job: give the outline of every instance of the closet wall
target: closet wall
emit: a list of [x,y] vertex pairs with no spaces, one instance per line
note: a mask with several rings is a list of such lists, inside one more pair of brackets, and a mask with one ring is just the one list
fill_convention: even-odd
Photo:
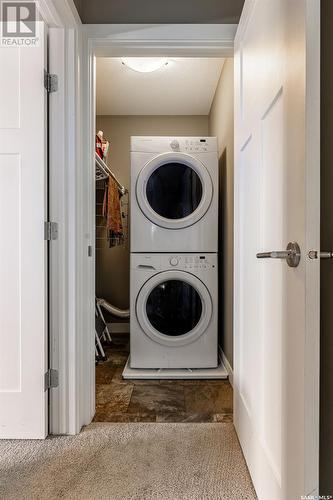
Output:
[[233,59],[226,59],[212,104],[209,119],[209,135],[217,136],[219,152],[219,275],[219,328],[220,344],[231,366],[233,366],[233,250],[233,211],[234,155],[234,103],[233,84],[234,74]]
[[[101,115],[96,117],[96,130],[103,130],[105,138],[110,141],[110,150],[108,156],[108,163],[120,182],[126,187],[130,188],[130,137],[134,135],[177,136],[208,136],[208,116],[113,116]],[[129,243],[126,248],[122,247],[106,248],[106,246],[96,251],[96,295],[102,297],[121,308],[129,308]]]

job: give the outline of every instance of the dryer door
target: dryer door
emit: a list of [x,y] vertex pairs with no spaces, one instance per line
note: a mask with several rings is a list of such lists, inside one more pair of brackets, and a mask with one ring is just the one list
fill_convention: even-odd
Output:
[[213,185],[208,171],[202,162],[185,153],[166,153],[157,156],[146,164],[139,174],[136,186],[136,195],[138,203],[144,215],[156,225],[169,229],[179,229],[193,225],[204,216],[211,203],[213,194]]
[[212,302],[211,297],[205,285],[195,276],[183,271],[166,271],[155,275],[146,282],[139,292],[136,305],[136,314],[141,327],[145,333],[154,341],[167,346],[181,346],[189,344],[201,336],[209,325],[212,315]]

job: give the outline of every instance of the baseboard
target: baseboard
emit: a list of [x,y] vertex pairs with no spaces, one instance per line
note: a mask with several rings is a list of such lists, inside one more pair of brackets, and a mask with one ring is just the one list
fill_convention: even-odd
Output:
[[219,345],[219,350],[221,359],[228,373],[228,378],[231,385],[233,388],[233,370],[221,347]]
[[128,322],[121,322],[117,323],[108,323],[107,325],[110,333],[129,333],[130,331],[130,323]]

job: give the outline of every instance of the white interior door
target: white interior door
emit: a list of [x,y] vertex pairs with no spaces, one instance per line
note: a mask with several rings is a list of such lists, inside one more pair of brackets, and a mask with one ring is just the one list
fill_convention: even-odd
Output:
[[[308,257],[308,251],[319,248],[319,67],[320,3],[316,0],[246,0],[235,42],[235,355],[234,363],[235,425],[259,499],[264,500],[294,500],[316,492],[318,487],[319,377],[319,262]],[[285,250],[288,242],[298,242],[301,252],[299,267],[289,267],[285,259],[255,257],[258,252]]]
[[44,87],[44,75],[46,46],[44,25],[39,23],[39,45],[32,47],[0,47],[0,262],[0,438],[44,438],[47,433],[47,394],[44,390],[44,376],[47,365],[47,317],[46,310],[47,288],[47,247],[44,238],[44,223],[46,216],[46,94]]

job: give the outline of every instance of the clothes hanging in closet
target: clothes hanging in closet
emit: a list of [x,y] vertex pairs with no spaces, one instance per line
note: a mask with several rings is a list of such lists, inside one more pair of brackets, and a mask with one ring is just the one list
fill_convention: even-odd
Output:
[[119,190],[116,181],[110,177],[106,183],[105,188],[103,204],[103,214],[106,219],[107,238],[109,242],[110,247],[115,246],[121,245],[124,241],[124,237],[122,221],[121,215],[120,196]]

